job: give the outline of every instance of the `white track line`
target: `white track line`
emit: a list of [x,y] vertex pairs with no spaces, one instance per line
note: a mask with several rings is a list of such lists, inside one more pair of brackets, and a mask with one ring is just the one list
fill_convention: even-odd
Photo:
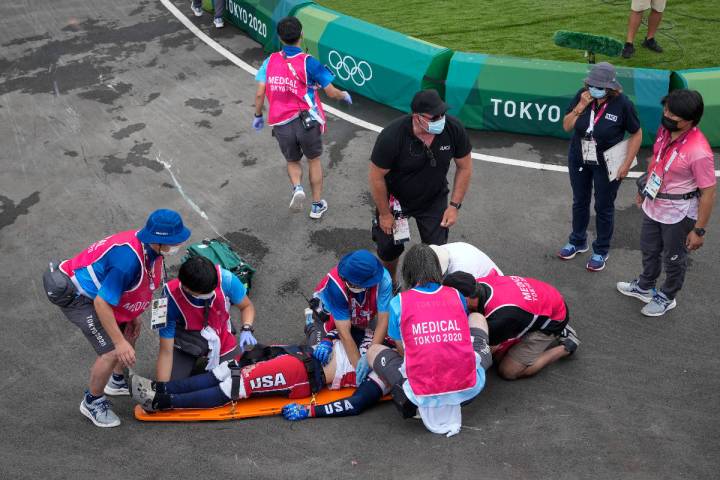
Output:
[[[160,0],[163,5],[188,29],[205,43],[237,66],[254,76],[257,72],[256,68],[245,62],[207,35],[193,23],[169,0]],[[568,168],[564,166],[513,159],[472,152],[472,158],[482,161],[547,171],[568,172]],[[325,111],[357,126],[379,133],[384,128],[341,111],[329,105],[323,105]],[[636,178],[640,176],[643,172],[630,172],[628,177]],[[716,176],[720,176],[720,170],[715,170]]]

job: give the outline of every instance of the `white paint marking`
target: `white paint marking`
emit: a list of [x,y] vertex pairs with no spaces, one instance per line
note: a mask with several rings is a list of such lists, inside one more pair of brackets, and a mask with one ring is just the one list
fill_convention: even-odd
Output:
[[[169,0],[160,0],[163,5],[184,25],[194,34],[209,46],[222,55],[237,66],[254,76],[256,75],[257,69],[245,62],[207,35],[193,23]],[[568,167],[507,158],[472,152],[472,158],[481,161],[541,170],[561,172],[568,173]],[[359,127],[379,133],[384,128],[366,121],[341,111],[329,105],[323,105],[325,111]],[[628,178],[638,178],[644,172],[629,172]],[[720,170],[716,170],[715,174],[720,178]]]

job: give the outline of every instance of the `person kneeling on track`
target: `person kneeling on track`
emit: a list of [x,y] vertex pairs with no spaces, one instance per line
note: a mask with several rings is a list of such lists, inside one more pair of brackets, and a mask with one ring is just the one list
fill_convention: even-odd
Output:
[[[324,324],[322,328],[316,330],[318,336],[315,341],[320,342],[313,355],[324,364],[327,362],[334,337],[339,336],[349,359],[357,373],[358,383],[362,383],[370,370],[365,352],[370,344],[381,344],[386,341],[389,306],[392,295],[392,281],[389,274],[377,257],[367,250],[357,250],[344,256],[337,265],[316,286],[311,303],[316,324]],[[376,320],[374,330],[370,325]]]
[[[207,360],[206,370],[211,370],[223,361],[233,359],[247,347],[258,343],[253,335],[254,329],[255,307],[246,294],[246,288],[236,276],[201,255],[186,259],[179,269],[178,278],[168,282],[163,293],[168,300],[166,325],[159,330],[159,353],[156,366],[156,378],[160,381],[174,380],[190,377],[199,359]],[[239,344],[233,331],[229,309],[234,304],[241,312],[242,324]]]
[[355,371],[346,354],[341,341],[335,340],[329,362],[324,367],[311,355],[312,348],[298,345],[280,346],[266,346],[256,345],[254,349],[233,360],[221,363],[211,371],[183,379],[166,382],[156,382],[135,374],[130,374],[130,389],[132,398],[148,412],[178,408],[212,408],[221,406],[230,402],[262,395],[284,396],[292,399],[308,397],[326,386],[331,389],[337,389],[356,386]]
[[464,299],[458,291],[440,284],[442,276],[437,258],[429,246],[415,245],[407,253],[403,262],[402,274],[405,285],[411,287],[393,298],[390,309],[389,335],[397,342],[397,352],[382,345],[371,345],[368,356],[374,370],[351,397],[327,404],[307,407],[296,404],[286,405],[283,409],[283,416],[289,420],[299,420],[310,417],[354,415],[380,400],[383,394],[392,392],[393,400],[405,419],[419,414],[426,428],[432,432],[449,436],[459,433],[461,426],[461,408],[479,394],[485,383],[485,371],[492,363],[487,327],[484,317],[476,313],[468,316]]
[[534,375],[548,365],[575,352],[580,343],[575,331],[568,325],[569,315],[567,306],[560,292],[550,285],[535,279],[516,276],[492,276],[476,279],[466,272],[456,272],[446,277],[443,284],[457,289],[464,295],[471,311],[476,311],[485,316],[489,327],[490,343],[501,376],[509,381]]
[[469,243],[463,242],[454,242],[441,245],[429,245],[438,258],[443,276],[458,271],[467,272],[478,278],[493,274],[504,275],[500,269],[485,253]]

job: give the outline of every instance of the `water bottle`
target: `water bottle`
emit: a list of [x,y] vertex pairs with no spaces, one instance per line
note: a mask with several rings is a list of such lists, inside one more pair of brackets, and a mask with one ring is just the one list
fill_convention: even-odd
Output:
[[312,309],[308,308],[305,308],[304,312],[305,316],[305,322],[306,326],[312,324],[313,322],[313,313]]

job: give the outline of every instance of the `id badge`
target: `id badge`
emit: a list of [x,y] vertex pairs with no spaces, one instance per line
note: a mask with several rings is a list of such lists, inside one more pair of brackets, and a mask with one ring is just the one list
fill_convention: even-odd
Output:
[[159,329],[165,327],[167,324],[167,311],[168,299],[165,297],[161,297],[153,300],[151,310],[151,329]]
[[594,165],[598,165],[596,142],[594,139],[582,139],[581,144],[582,156],[584,163]]
[[659,191],[662,184],[662,178],[653,171],[648,179],[644,189],[643,193],[647,198],[655,199]]
[[395,244],[399,244],[404,243],[410,240],[410,230],[408,218],[404,217],[399,218],[395,219],[393,227],[393,238]]

